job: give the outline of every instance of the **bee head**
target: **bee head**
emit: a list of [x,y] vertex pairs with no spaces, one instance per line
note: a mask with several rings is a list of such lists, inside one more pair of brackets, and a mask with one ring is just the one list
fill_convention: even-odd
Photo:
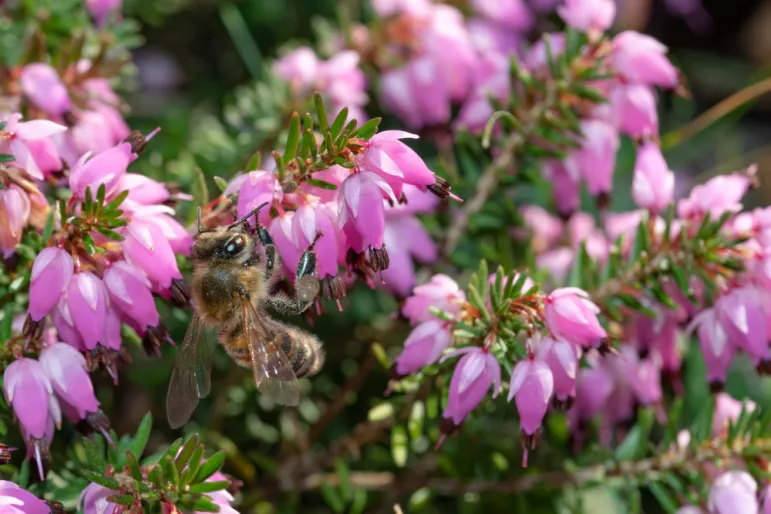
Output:
[[197,236],[193,246],[192,253],[193,257],[198,260],[206,260],[235,261],[244,260],[253,253],[254,245],[252,238],[240,227],[235,228],[224,228],[209,232],[202,232]]

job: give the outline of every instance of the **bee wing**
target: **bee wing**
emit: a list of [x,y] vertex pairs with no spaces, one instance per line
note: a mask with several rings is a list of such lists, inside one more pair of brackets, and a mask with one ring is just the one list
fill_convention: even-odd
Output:
[[207,329],[198,313],[195,313],[180,348],[171,377],[167,394],[166,408],[168,420],[171,428],[178,428],[185,424],[192,414],[201,398],[205,397],[211,390],[211,369],[213,332]]
[[281,348],[277,338],[282,336],[274,330],[269,329],[269,324],[264,322],[252,304],[247,300],[242,300],[244,331],[246,335],[256,384],[260,392],[272,398],[277,404],[291,406],[299,405],[300,396],[299,383],[287,356]]

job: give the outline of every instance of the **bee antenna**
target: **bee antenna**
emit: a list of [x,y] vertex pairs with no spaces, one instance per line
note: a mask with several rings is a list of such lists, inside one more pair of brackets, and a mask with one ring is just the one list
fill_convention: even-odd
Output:
[[202,210],[200,206],[197,209],[197,224],[199,233],[203,232],[204,231],[202,223]]
[[248,213],[240,219],[235,222],[228,227],[228,229],[232,229],[245,222],[252,216],[258,214],[260,210],[269,204],[271,202],[265,202],[253,209]]

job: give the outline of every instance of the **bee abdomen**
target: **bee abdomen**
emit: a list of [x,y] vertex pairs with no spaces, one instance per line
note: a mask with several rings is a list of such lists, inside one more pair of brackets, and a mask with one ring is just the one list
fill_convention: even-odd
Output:
[[286,332],[282,336],[281,348],[287,356],[297,377],[300,378],[312,376],[318,373],[323,366],[325,355],[323,348],[319,340],[312,334],[296,328],[292,328]]
[[238,330],[227,336],[223,336],[220,341],[226,352],[240,367],[251,368],[251,355],[248,346],[248,342],[242,331]]

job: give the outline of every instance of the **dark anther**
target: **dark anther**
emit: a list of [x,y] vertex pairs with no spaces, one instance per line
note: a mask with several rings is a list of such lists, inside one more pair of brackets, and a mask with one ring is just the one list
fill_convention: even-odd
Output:
[[717,394],[723,392],[725,383],[718,381],[714,381],[709,383],[711,393],[713,394]]
[[439,428],[442,435],[448,436],[452,435],[458,432],[460,428],[461,424],[456,424],[452,419],[448,418],[442,418],[439,424]]
[[11,452],[15,450],[15,448],[9,447],[4,444],[0,443],[0,465],[5,465],[9,463],[11,459]]
[[397,367],[394,363],[389,369],[387,374],[389,379],[394,380],[399,380],[403,378],[408,375],[405,375],[401,374],[397,371]]
[[110,434],[111,425],[108,418],[100,409],[95,412],[87,413],[85,419],[81,420],[77,425],[78,430],[85,435],[89,436],[94,433],[98,432],[103,435],[108,443],[114,446],[114,442]]
[[444,199],[450,196],[450,192],[451,188],[450,184],[443,178],[437,175],[435,178],[435,183],[432,185],[428,185],[427,189],[440,198]]
[[598,209],[602,211],[607,209],[610,205],[611,199],[609,193],[601,193],[596,197],[595,201]]
[[25,338],[29,338],[31,341],[35,341],[39,340],[42,335],[44,324],[40,322],[33,321],[30,315],[28,315],[25,320],[22,332],[22,334]]
[[557,411],[563,412],[567,412],[572,406],[574,402],[574,397],[569,397],[565,400],[560,400],[554,397],[552,403],[553,408]]
[[53,514],[65,514],[66,511],[63,504],[61,502],[55,501],[48,501],[47,503],[50,509],[50,513]]
[[346,263],[353,269],[359,269],[366,268],[366,261],[363,253],[359,253],[354,251],[353,249],[349,249],[346,255]]
[[72,111],[68,111],[64,113],[63,112],[62,117],[64,122],[67,127],[70,128],[74,127],[77,123],[77,119]]
[[155,327],[148,327],[147,331],[144,336],[142,341],[143,347],[146,353],[151,356],[159,356],[162,354],[160,349],[163,343],[173,344],[168,330],[163,323],[159,323],[159,325]]
[[326,299],[337,299],[346,296],[346,287],[342,278],[338,276],[333,277],[326,277],[321,282],[321,294]]
[[147,146],[147,142],[146,138],[144,134],[137,130],[134,130],[122,141],[130,143],[132,152],[137,154],[141,154],[145,150]]
[[226,476],[230,483],[228,487],[227,486],[227,491],[231,494],[235,496],[239,491],[244,484],[244,482],[232,477]]
[[398,201],[398,203],[404,205],[408,204],[408,200],[406,196],[402,193]]
[[390,260],[384,243],[380,249],[370,248],[369,251],[369,258],[370,264],[374,272],[386,270],[389,266]]
[[171,285],[170,292],[171,290],[171,300],[176,306],[183,307],[187,307],[190,305],[191,293],[190,287],[184,279],[173,279]]

